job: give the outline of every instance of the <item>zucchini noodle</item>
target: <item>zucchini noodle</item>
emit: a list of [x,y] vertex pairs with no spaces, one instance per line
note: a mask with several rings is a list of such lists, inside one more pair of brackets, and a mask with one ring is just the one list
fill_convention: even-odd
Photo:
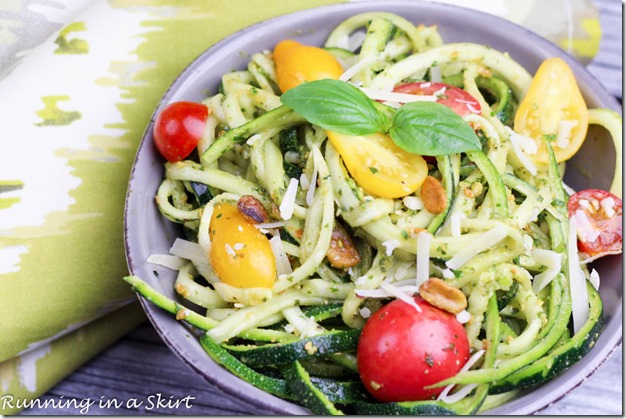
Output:
[[[186,261],[174,284],[176,292],[200,314],[189,317],[214,343],[228,345],[299,341],[328,334],[330,330],[359,329],[397,290],[410,296],[415,292],[418,278],[436,277],[461,290],[467,298],[469,319],[465,326],[473,354],[484,349],[486,336],[498,338],[488,363],[481,362],[447,380],[445,384],[471,384],[460,404],[468,407],[476,397],[475,386],[506,381],[508,376],[539,361],[575,337],[568,330],[572,309],[568,247],[577,245],[568,239],[568,217],[562,201],[569,196],[562,188],[563,167],[537,168],[538,174],[531,175],[514,150],[512,120],[518,102],[530,87],[532,76],[507,54],[486,46],[468,43],[445,44],[436,28],[413,24],[400,16],[383,12],[359,14],[342,22],[329,34],[324,47],[343,61],[344,68],[356,66],[346,79],[360,87],[390,92],[396,85],[413,81],[455,80],[480,103],[482,112],[464,117],[481,138],[482,150],[436,157],[428,163],[429,174],[441,182],[448,202],[441,214],[431,213],[424,207],[420,189],[404,198],[390,199],[371,195],[350,175],[337,149],[328,141],[324,130],[311,124],[281,103],[272,53],[267,51],[253,54],[246,69],[223,74],[221,91],[203,100],[211,112],[195,158],[165,165],[165,177],[157,193],[157,208],[172,222],[183,224],[186,236],[172,252]],[[269,222],[257,226],[270,240],[277,259],[276,280],[272,288],[239,288],[222,283],[207,258],[211,251],[210,222],[215,206],[225,201],[235,204],[243,195],[256,197],[272,217]],[[313,379],[320,370],[340,381],[354,376],[356,367],[354,350],[301,361]],[[336,226],[342,226],[354,242],[361,261],[347,270],[332,265],[328,256]],[[604,125],[621,148],[621,117],[605,109],[591,109],[589,123]],[[501,387],[502,396],[488,396],[489,408],[514,398],[516,388]],[[490,81],[511,90],[511,96],[495,98],[481,87]],[[492,301],[497,299],[500,326],[487,325]],[[211,195],[202,201],[193,191],[196,184],[206,185]],[[291,203],[293,215],[284,219],[276,211]],[[286,147],[282,136],[290,134],[296,142]],[[612,190],[622,189],[620,177],[616,175]],[[508,110],[506,115],[494,112],[495,107]],[[582,265],[583,274],[590,278],[586,265]],[[429,234],[419,241],[419,232]]]

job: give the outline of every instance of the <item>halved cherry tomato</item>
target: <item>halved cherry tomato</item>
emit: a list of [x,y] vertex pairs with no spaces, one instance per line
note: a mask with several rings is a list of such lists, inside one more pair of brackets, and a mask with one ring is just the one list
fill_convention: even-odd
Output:
[[469,93],[462,89],[445,83],[435,82],[414,82],[395,86],[394,92],[418,95],[434,95],[438,96],[437,103],[445,105],[452,109],[456,113],[461,116],[465,116],[471,113],[477,114],[481,114],[481,107],[479,102]]
[[604,255],[621,253],[622,249],[622,203],[621,199],[608,191],[596,189],[587,189],[578,192],[569,197],[568,208],[569,217],[576,219],[579,251],[590,257],[599,257]]
[[199,103],[183,101],[168,104],[159,114],[156,119],[153,132],[154,143],[162,155],[170,162],[175,162],[185,159],[194,149],[197,145],[204,132],[206,121],[210,112],[206,105]]
[[348,171],[356,182],[360,186],[370,194],[385,198],[397,198],[407,196],[419,188],[428,174],[428,168],[424,159],[419,155],[407,152],[397,146],[389,136],[381,133],[367,135],[355,136],[328,131],[328,137],[341,156]]
[[217,204],[214,208],[210,224],[211,251],[209,256],[213,269],[222,282],[235,287],[242,288],[264,287],[271,288],[275,282],[276,274],[276,260],[269,241],[265,235],[245,218],[238,210],[236,206],[228,204]]
[[469,341],[463,325],[459,323],[454,315],[433,306],[418,296],[414,298],[421,311],[401,300],[395,300],[375,312],[367,321],[361,334],[357,349],[357,360],[361,381],[374,398],[383,402],[395,402],[434,399],[442,391],[444,387],[428,389],[423,388],[455,375],[467,363],[469,356]]
[[306,81],[311,81],[330,78],[331,79],[338,79],[344,70],[340,63],[327,51],[318,47],[304,45],[292,40],[284,40],[277,44],[273,52],[276,71],[276,77],[279,87],[283,93],[292,88]]
[[522,100],[516,113],[514,124],[515,131],[533,139],[537,142],[538,152],[528,155],[535,161],[544,164],[548,162],[548,154],[543,139],[550,139],[558,162],[566,161],[575,154],[581,146],[585,139],[588,127],[588,113],[586,105],[572,70],[564,60],[556,56],[545,60],[540,66],[533,78],[528,91]]

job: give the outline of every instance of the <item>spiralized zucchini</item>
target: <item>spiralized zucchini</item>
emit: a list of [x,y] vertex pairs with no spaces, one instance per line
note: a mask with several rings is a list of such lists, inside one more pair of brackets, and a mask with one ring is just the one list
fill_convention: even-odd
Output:
[[[173,286],[182,299],[195,305],[205,321],[192,319],[214,343],[259,345],[297,341],[337,330],[361,328],[369,315],[394,296],[385,293],[381,285],[390,284],[411,296],[415,291],[417,271],[461,289],[469,301],[465,326],[473,352],[483,349],[486,332],[485,321],[492,298],[497,298],[501,327],[490,368],[479,365],[450,379],[448,383],[481,384],[496,382],[548,355],[555,346],[567,342],[571,305],[568,264],[568,217],[563,204],[562,168],[542,168],[533,176],[516,156],[510,138],[513,131],[490,110],[495,101],[478,86],[477,79],[495,77],[507,84],[514,100],[521,100],[533,77],[507,54],[482,45],[466,43],[445,44],[435,27],[418,26],[390,13],[368,13],[347,19],[328,35],[325,48],[344,51],[356,39],[361,39],[355,54],[345,54],[351,66],[363,62],[350,81],[362,87],[385,90],[407,81],[430,80],[435,66],[444,81],[456,78],[482,106],[482,114],[464,117],[483,140],[483,150],[438,157],[429,163],[429,174],[442,182],[449,202],[445,211],[437,216],[420,205],[420,190],[405,199],[387,199],[369,195],[347,172],[341,157],[320,128],[309,123],[281,104],[271,52],[254,53],[247,68],[222,75],[222,92],[203,100],[211,111],[204,136],[198,147],[198,158],[166,164],[165,178],[158,191],[158,207],[167,219],[184,225],[187,236],[172,249],[187,259]],[[210,252],[209,223],[213,207],[223,201],[235,203],[243,195],[253,195],[271,212],[283,204],[290,184],[296,183],[286,174],[286,163],[295,164],[300,171],[292,217],[286,221],[276,216],[264,230],[282,257],[274,287],[242,289],[222,284],[205,257]],[[315,380],[316,376],[334,377],[339,384],[356,376],[355,351],[303,359],[299,365]],[[354,239],[362,260],[350,269],[333,268],[327,257],[334,225],[342,224]],[[200,203],[191,192],[191,183],[207,184],[214,197],[207,203]],[[280,139],[281,132],[294,129],[300,148],[286,151]],[[489,408],[512,398],[513,392],[488,398]],[[609,119],[601,108],[592,112],[594,123],[603,124]],[[428,261],[420,260],[420,246],[427,246]],[[261,373],[273,376],[277,373],[271,363]],[[429,234],[428,240],[420,242],[417,232]],[[586,265],[581,265],[585,277],[590,278]],[[363,27],[361,38],[353,35]]]

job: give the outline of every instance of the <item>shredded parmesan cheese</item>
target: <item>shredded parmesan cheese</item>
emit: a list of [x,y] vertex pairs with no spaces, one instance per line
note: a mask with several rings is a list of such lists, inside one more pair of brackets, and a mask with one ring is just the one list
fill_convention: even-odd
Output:
[[430,67],[429,74],[430,72],[430,78],[431,82],[442,82],[441,68],[437,65]]
[[300,177],[300,184],[302,189],[304,190],[308,190],[310,186],[310,183],[308,178],[305,173],[302,173]]
[[374,63],[377,59],[377,57],[373,55],[370,55],[359,61],[352,66],[346,70],[339,76],[339,80],[344,81],[348,81],[362,70],[368,66]]
[[418,197],[414,196],[407,196],[402,199],[403,203],[408,209],[413,210],[420,210],[424,208],[424,205],[422,199]]
[[416,256],[416,284],[418,287],[429,279],[430,246],[432,239],[432,235],[427,232],[420,232],[417,236],[416,243],[417,247]]
[[406,103],[420,101],[433,101],[433,102],[437,100],[437,96],[431,95],[416,95],[412,94],[400,93],[388,91],[378,90],[367,88],[360,88],[370,98],[375,100],[390,101],[402,103]]
[[283,244],[280,236],[274,236],[269,240],[271,248],[276,260],[276,269],[278,275],[287,275],[293,272],[292,268],[289,261],[288,257],[283,247]]
[[204,253],[200,245],[197,243],[186,240],[177,237],[173,244],[169,250],[170,254],[189,260],[195,263],[202,264],[208,264],[208,255]]
[[370,309],[366,307],[363,307],[359,309],[359,311],[360,315],[365,319],[369,318],[371,315],[371,311]]
[[532,288],[535,293],[539,292],[549,284],[556,278],[560,271],[556,269],[548,269],[543,272],[534,276],[532,284]]
[[588,295],[586,285],[586,279],[580,265],[577,249],[576,219],[571,217],[569,225],[568,240],[567,244],[568,248],[568,264],[570,280],[570,289],[572,305],[572,312],[574,333],[578,332],[587,320],[589,315],[589,306]]
[[591,209],[591,205],[588,200],[584,199],[580,199],[579,198],[578,203],[583,209],[589,210]]
[[576,193],[576,191],[572,188],[563,182],[562,183],[563,189],[565,190],[567,194],[571,196],[572,195]]
[[444,96],[446,91],[446,87],[443,87],[437,91],[436,91],[432,94],[437,97],[439,97]]
[[615,202],[613,198],[611,197],[605,197],[600,203],[600,205],[604,212],[605,212],[606,216],[610,218],[614,216],[616,212],[613,208],[615,206]]
[[291,219],[294,211],[297,191],[298,185],[298,180],[292,177],[288,186],[282,201],[279,207],[280,215],[282,219],[287,220]]
[[247,145],[251,146],[263,137],[259,134],[255,134],[251,136],[246,142]]
[[462,310],[462,311],[457,314],[456,313],[456,318],[459,323],[464,324],[468,322],[471,318],[471,314],[466,310]]
[[317,167],[314,167],[313,174],[312,172],[312,177],[306,196],[306,203],[309,207],[311,205],[314,197],[315,189],[316,191],[318,172]]
[[451,269],[458,269],[475,256],[484,251],[494,246],[504,239],[507,235],[507,232],[505,228],[501,226],[497,226],[482,234],[475,240],[473,244],[463,249],[459,252],[456,255],[446,262],[446,266]]
[[[516,133],[508,127],[505,127],[510,134],[509,138],[512,146],[512,150],[529,173],[534,176],[537,174],[537,168],[527,155],[525,153],[533,154],[537,152],[537,147],[533,140]],[[531,142],[533,146],[530,145]]]
[[153,254],[148,257],[147,261],[150,263],[159,265],[174,270],[179,270],[188,262],[184,259],[180,257],[171,255],[161,254]]
[[588,242],[595,242],[600,234],[592,225],[585,212],[581,210],[577,210],[574,214],[573,220],[574,220],[577,227],[577,234],[581,241]]
[[[450,391],[457,385],[455,384],[451,384],[446,386],[442,392],[438,396],[437,400],[442,401],[445,403],[453,403],[461,399],[471,392],[476,386],[476,384],[469,384],[464,386],[459,390],[451,395],[449,395]],[[464,372],[469,370],[473,365],[477,363],[480,358],[485,354],[485,350],[480,350],[473,354],[466,363],[461,369],[460,372]]]
[[538,263],[545,266],[549,269],[560,271],[562,262],[562,255],[554,251],[546,249],[535,249],[531,251],[531,257]]
[[598,290],[600,285],[600,277],[598,272],[594,269],[592,269],[591,273],[590,271],[589,280],[590,282],[596,290]]
[[346,49],[351,50],[349,51],[354,51],[359,48],[362,44],[366,36],[366,32],[364,31],[354,31],[348,38]]
[[418,304],[414,300],[413,296],[406,293],[401,289],[394,286],[385,281],[381,282],[381,288],[390,293],[390,294],[403,301],[415,308],[418,312],[422,311]]
[[[396,285],[391,285],[386,282],[385,289],[381,284],[381,287],[373,290],[367,289],[355,289],[354,291],[357,296],[361,298],[391,298],[389,297],[399,298],[397,294],[400,293],[405,296],[410,296],[419,291],[418,287],[411,285],[404,285],[400,286]],[[394,291],[392,292],[387,288],[392,287]]]
[[387,256],[391,256],[396,248],[400,246],[400,241],[395,239],[391,239],[381,243],[385,247]]
[[460,237],[461,235],[461,219],[466,218],[465,214],[457,211],[456,211],[451,214],[450,219],[450,224],[451,236],[456,237]]
[[284,227],[285,223],[280,221],[276,222],[268,223],[262,223],[254,224],[255,227],[261,230],[264,229],[268,229],[279,228]]

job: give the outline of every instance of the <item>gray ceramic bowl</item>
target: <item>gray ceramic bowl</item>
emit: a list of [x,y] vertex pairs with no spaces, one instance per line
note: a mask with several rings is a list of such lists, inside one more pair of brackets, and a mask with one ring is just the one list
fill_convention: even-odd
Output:
[[[233,69],[245,68],[248,54],[272,48],[279,40],[290,37],[306,44],[321,45],[331,29],[344,19],[357,13],[379,10],[397,13],[416,23],[437,24],[445,42],[465,41],[489,45],[496,49],[507,52],[532,73],[546,57],[559,56],[568,62],[574,72],[589,107],[608,107],[621,113],[621,106],[586,69],[556,46],[526,29],[499,18],[471,10],[442,4],[416,1],[358,2],[322,7],[275,18],[247,28],[214,45],[195,60],[179,77],[164,96],[155,114],[168,103],[179,100],[201,101],[207,92],[215,92],[222,74]],[[174,272],[146,262],[149,254],[167,252],[180,230],[160,215],[154,203],[154,197],[163,175],[163,160],[153,146],[151,122],[140,145],[131,176],[125,212],[125,230],[126,252],[130,273],[139,276],[170,297],[176,298],[173,288]],[[610,355],[622,339],[622,257],[606,257],[596,264],[602,280],[600,291],[605,305],[605,327],[596,345],[584,358],[560,376],[513,401],[487,412],[494,415],[514,414],[523,415],[537,412],[565,395],[591,375]],[[192,333],[173,317],[141,298],[144,309],[156,329],[170,349],[187,365],[206,380],[249,407],[251,414],[309,414],[305,408],[265,393],[237,378],[215,363],[207,356]],[[593,187],[608,189],[613,175],[614,150],[611,141],[601,129],[594,129],[582,149],[568,166],[566,181],[576,189]],[[593,173],[591,178],[582,173]],[[158,279],[153,272],[158,270]]]

